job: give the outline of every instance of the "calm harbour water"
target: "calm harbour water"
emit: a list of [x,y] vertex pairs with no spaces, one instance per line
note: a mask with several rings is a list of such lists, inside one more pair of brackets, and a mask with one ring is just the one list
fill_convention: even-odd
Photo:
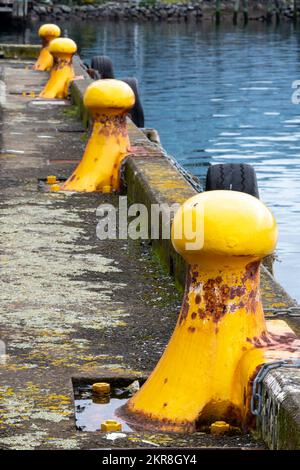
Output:
[[[188,171],[203,177],[209,163],[234,162],[252,163],[257,173],[261,199],[271,208],[277,219],[280,235],[277,253],[278,259],[275,265],[275,276],[291,295],[300,302],[300,245],[299,241],[300,215],[300,106],[291,102],[293,80],[300,80],[300,30],[296,31],[292,24],[275,25],[251,24],[245,28],[228,24],[216,29],[211,23],[194,25],[180,24],[147,24],[79,22],[75,24],[65,23],[60,25],[78,43],[81,55],[86,62],[94,55],[105,54],[112,59],[117,77],[136,76],[139,80],[141,96],[145,110],[146,126],[157,128],[163,145]],[[0,42],[23,42],[25,36],[27,42],[37,42],[36,34],[27,30],[25,34],[5,29],[2,24],[0,32]]]

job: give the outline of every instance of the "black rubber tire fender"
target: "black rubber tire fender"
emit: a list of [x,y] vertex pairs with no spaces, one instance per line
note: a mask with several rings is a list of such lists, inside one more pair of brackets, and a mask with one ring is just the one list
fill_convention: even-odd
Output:
[[230,190],[243,192],[251,195],[259,199],[259,193],[256,174],[254,169],[251,165],[243,163],[227,163],[225,164],[216,164],[209,167],[206,178],[206,191],[217,190]]
[[99,73],[101,79],[110,79],[114,78],[114,75],[113,64],[111,60],[108,56],[93,56],[91,60],[91,68],[95,70]]
[[139,96],[138,89],[138,81],[136,78],[132,77],[133,78],[123,78],[119,79],[121,80],[129,85],[133,91],[135,96],[135,104],[131,111],[129,112],[129,116],[130,116],[133,122],[137,127],[142,128],[144,127],[144,113],[141,101]]

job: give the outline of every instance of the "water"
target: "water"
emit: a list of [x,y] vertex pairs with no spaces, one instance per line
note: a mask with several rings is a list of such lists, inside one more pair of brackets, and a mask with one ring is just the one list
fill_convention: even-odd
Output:
[[78,430],[85,431],[99,431],[101,428],[101,423],[107,420],[115,420],[122,425],[122,432],[129,432],[134,429],[115,412],[126,403],[136,390],[129,390],[125,387],[131,386],[131,382],[129,379],[126,384],[127,385],[118,386],[112,383],[110,395],[97,395],[93,394],[91,385],[85,385],[77,386],[74,390],[74,400],[76,420],[76,426]]
[[[300,302],[300,252],[299,237],[300,215],[300,107],[292,103],[292,81],[300,79],[299,46],[300,34],[292,24],[286,23],[279,26],[254,23],[244,28],[229,24],[216,28],[209,22],[202,25],[172,24],[148,24],[79,22],[75,24],[66,23],[61,25],[79,45],[81,57],[88,62],[93,55],[102,54],[110,56],[113,61],[117,77],[135,76],[139,79],[141,96],[144,106],[147,126],[158,129],[164,147],[188,170],[199,176],[204,176],[208,163],[233,162],[252,163],[257,173],[261,198],[272,210],[279,224],[278,260],[275,265],[275,276],[291,295]],[[19,33],[1,30],[0,41],[35,42],[37,36],[29,31]]]
[[128,401],[125,399],[121,400],[116,398],[111,399],[108,405],[97,403],[91,397],[85,399],[81,398],[75,401],[76,425],[77,429],[83,431],[91,431],[93,432],[101,430],[101,423],[107,420],[115,420],[120,423],[121,423],[123,432],[129,432],[133,430],[130,427],[126,422],[115,415],[115,410],[126,403]]

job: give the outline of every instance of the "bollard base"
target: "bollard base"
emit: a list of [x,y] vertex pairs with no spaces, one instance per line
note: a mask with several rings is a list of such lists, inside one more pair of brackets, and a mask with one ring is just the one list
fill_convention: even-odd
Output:
[[[167,432],[177,432],[190,433],[202,431],[207,432],[215,421],[226,421],[233,433],[239,432],[246,433],[256,425],[256,419],[250,410],[253,380],[262,366],[258,365],[253,373],[249,375],[255,361],[263,357],[265,363],[287,359],[298,359],[300,352],[300,341],[290,327],[283,320],[270,320],[266,322],[267,330],[259,337],[248,338],[245,340],[253,346],[241,358],[236,368],[233,379],[235,385],[230,399],[217,398],[212,395],[211,400],[201,407],[201,389],[199,393],[199,402],[190,391],[190,378],[185,377],[183,381],[177,381],[182,386],[174,389],[172,395],[164,396],[165,403],[161,404],[159,417],[151,408],[143,410],[132,407],[135,397],[116,411],[116,416],[121,417],[135,430],[159,430]],[[197,404],[199,407],[194,419],[182,419],[180,415],[168,419],[163,410],[169,405],[174,406],[178,400],[182,400],[182,393],[185,393],[185,403],[192,402],[195,410]],[[241,405],[240,398],[243,393],[243,402]],[[244,389],[239,387],[244,384]]]

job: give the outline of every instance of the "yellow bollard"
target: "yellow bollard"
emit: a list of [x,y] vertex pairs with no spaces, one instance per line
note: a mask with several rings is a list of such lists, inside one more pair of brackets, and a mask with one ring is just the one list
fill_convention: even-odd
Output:
[[57,38],[50,42],[49,51],[53,56],[54,60],[53,68],[52,66],[50,77],[44,89],[39,96],[43,98],[51,99],[56,98],[66,98],[68,94],[68,89],[70,81],[75,77],[71,59],[77,50],[77,46],[73,40],[66,38]]
[[126,113],[134,106],[135,98],[132,89],[124,82],[112,79],[94,81],[87,89],[84,96],[84,104],[91,112],[94,121],[92,134],[89,140],[81,161],[71,176],[64,184],[61,189],[64,190],[88,192],[97,191],[104,192],[108,192],[119,189],[119,173],[121,162],[128,153],[130,148],[130,144],[127,131],[126,118]]
[[[299,356],[299,341],[283,321],[273,321],[266,326],[259,292],[260,264],[263,257],[272,253],[276,246],[277,234],[276,223],[272,214],[262,202],[248,194],[232,191],[208,191],[195,196],[184,203],[175,216],[172,231],[172,242],[177,252],[181,254],[188,264],[188,272],[183,303],[177,324],[166,350],[152,373],[144,385],[126,404],[118,410],[118,414],[133,425],[153,429],[191,432],[203,429],[217,421],[222,421],[245,430],[253,424],[253,417],[250,413],[251,383],[260,365],[276,358]],[[199,232],[204,235],[203,244]]]
[[61,33],[60,29],[57,25],[53,24],[43,24],[39,29],[38,33],[42,40],[42,48],[40,52],[37,60],[33,67],[34,70],[47,71],[51,70],[53,63],[53,57],[49,51],[49,46],[51,41],[59,37]]

